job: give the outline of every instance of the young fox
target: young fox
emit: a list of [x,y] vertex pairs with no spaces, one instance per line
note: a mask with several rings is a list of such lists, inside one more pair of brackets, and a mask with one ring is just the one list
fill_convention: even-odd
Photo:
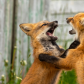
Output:
[[[59,58],[55,56],[51,56],[51,59],[49,59],[49,55],[40,54],[39,57],[39,58],[41,61],[45,61],[53,64],[57,66],[56,67],[63,69],[75,69],[77,75],[78,83],[80,84],[84,84],[84,13],[79,13],[77,14],[73,17],[67,18],[67,23],[68,23],[73,27],[71,31],[68,32],[71,34],[77,34],[75,36],[75,40],[76,40],[80,41],[80,45],[75,49],[73,49],[67,50],[64,55],[62,55],[63,57],[67,57],[65,58]],[[63,56],[65,55],[66,53],[66,56]]]
[[57,79],[58,79],[61,72],[61,69],[57,68],[56,67],[55,65],[45,62],[41,62],[38,58],[41,53],[50,55],[55,56],[53,55],[57,56],[61,56],[63,54],[64,50],[64,49],[59,48],[59,46],[54,42],[58,39],[57,38],[56,36],[53,36],[53,33],[55,29],[56,27],[57,29],[58,23],[57,21],[50,22],[48,21],[40,21],[42,22],[34,23],[35,24],[28,23],[24,24],[20,24],[20,27],[24,33],[25,33],[29,36],[31,37],[31,42],[33,49],[34,62],[33,63],[28,72],[26,76],[22,81],[21,84],[55,84],[57,83]]

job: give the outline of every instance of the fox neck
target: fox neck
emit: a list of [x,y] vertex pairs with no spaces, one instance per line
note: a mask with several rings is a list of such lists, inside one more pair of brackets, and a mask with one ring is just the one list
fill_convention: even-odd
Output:
[[81,44],[84,40],[84,30],[80,31],[78,34],[78,38]]
[[40,42],[45,49],[45,51],[47,51],[52,50],[57,48],[59,51],[59,48],[55,41],[50,41],[43,39],[41,39]]
[[33,49],[45,47],[46,49],[48,47],[49,49],[49,47],[53,49],[53,46],[54,48],[56,44],[55,41],[49,41],[45,39],[38,39],[40,40],[35,39],[33,40],[31,40]]
[[82,31],[78,33],[78,38],[81,43],[84,38],[84,31]]
[[31,42],[33,49],[37,49],[42,48],[41,43],[40,44],[39,40],[31,40]]
[[54,42],[56,41],[50,41],[43,39],[39,39],[41,40],[34,40],[32,41],[32,45],[34,53],[34,55],[33,53],[34,58],[37,58],[39,54],[44,53],[45,52],[46,53],[50,53],[48,52],[53,51],[57,49],[59,53],[60,49],[56,43]]

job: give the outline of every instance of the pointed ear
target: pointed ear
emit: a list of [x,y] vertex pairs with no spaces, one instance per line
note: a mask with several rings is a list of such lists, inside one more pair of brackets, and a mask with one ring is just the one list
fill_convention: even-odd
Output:
[[30,35],[30,31],[32,30],[33,26],[33,24],[25,23],[26,24],[21,24],[19,25],[22,31],[28,35]]
[[66,18],[66,22],[69,23],[70,23],[71,20],[73,20],[73,17],[68,17],[70,18]]
[[82,18],[80,22],[84,27],[84,18]]

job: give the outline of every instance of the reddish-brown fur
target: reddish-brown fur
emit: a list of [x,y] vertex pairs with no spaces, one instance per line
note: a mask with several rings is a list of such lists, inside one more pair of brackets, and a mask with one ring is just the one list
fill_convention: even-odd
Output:
[[[56,49],[56,48],[52,50],[45,51],[45,48],[40,41],[38,36],[45,30],[51,26],[52,23],[53,25],[53,22],[43,21],[40,22],[32,24],[26,23],[28,24],[20,24],[20,28],[23,29],[21,30],[31,37],[31,42],[33,49],[34,62],[33,63],[28,72],[26,76],[22,81],[21,84],[55,84],[59,81],[56,80],[59,78],[61,71],[61,69],[57,69],[55,66],[55,65],[49,63],[43,62],[41,62],[38,58],[39,54],[44,53],[44,54],[55,55],[55,52],[58,52],[58,54],[57,56],[60,56],[64,51],[63,52],[59,52],[60,51]],[[47,24],[48,25],[42,26],[43,24]]]
[[[73,17],[68,18],[67,21],[74,29],[76,33],[75,40],[76,40],[80,41],[80,45],[75,49],[70,49],[67,54],[66,58],[59,58],[59,60],[58,61],[54,61],[48,60],[46,61],[54,64],[57,66],[57,67],[68,70],[74,69],[76,71],[78,82],[80,84],[84,84],[84,13],[79,13],[77,14]],[[72,33],[71,31],[70,33]]]

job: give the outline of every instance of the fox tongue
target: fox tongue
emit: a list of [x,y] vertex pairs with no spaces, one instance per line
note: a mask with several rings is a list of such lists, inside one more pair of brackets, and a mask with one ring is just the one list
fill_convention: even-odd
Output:
[[49,32],[47,32],[47,35],[51,36],[53,35]]
[[52,40],[57,40],[57,37],[53,36],[54,35],[49,32],[47,32],[47,35],[51,37]]

